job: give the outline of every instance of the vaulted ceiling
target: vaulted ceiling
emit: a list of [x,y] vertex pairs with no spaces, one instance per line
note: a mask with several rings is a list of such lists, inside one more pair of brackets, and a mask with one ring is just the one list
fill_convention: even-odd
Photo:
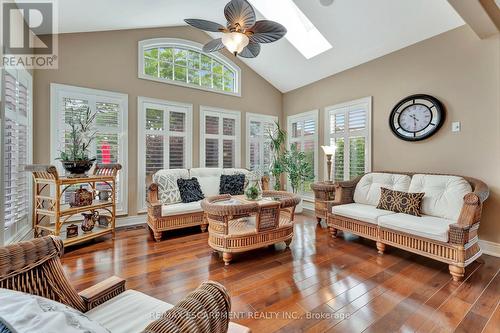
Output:
[[[332,49],[308,60],[285,38],[275,43],[263,45],[262,52],[257,58],[242,60],[282,92],[286,92],[300,87],[392,52],[462,25],[465,23],[446,0],[334,0],[330,6],[323,6],[319,0],[293,0],[297,5],[332,45]],[[185,25],[183,18],[201,18],[225,24],[223,9],[228,0],[150,0],[146,1],[126,0],[59,0],[59,33],[65,33]],[[264,17],[257,13],[259,20]]]

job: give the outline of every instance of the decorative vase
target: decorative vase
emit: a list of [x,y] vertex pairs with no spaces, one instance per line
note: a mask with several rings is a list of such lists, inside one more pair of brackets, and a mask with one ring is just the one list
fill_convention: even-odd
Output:
[[82,216],[84,216],[84,219],[81,225],[81,228],[84,233],[88,233],[92,231],[95,225],[99,218],[99,214],[98,211],[94,211],[91,213],[82,213]]
[[93,160],[88,160],[66,161],[61,161],[62,164],[65,170],[69,173],[68,177],[71,178],[87,177],[87,172],[91,169],[95,159],[91,159]]
[[300,204],[296,205],[295,209],[295,213],[298,213],[299,214],[303,212],[303,199],[301,198],[299,203]]
[[249,180],[247,185],[245,189],[245,195],[248,200],[258,200],[262,199],[262,187],[259,179],[255,178]]

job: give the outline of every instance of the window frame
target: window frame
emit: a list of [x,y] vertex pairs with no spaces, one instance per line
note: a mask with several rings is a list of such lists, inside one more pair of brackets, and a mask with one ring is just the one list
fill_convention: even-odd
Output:
[[[121,187],[118,200],[122,206],[117,207],[116,215],[128,215],[128,151],[129,147],[128,134],[128,94],[104,90],[87,88],[77,86],[51,83],[50,88],[50,157],[51,161],[56,167],[61,174],[63,171],[60,161],[56,161],[58,150],[60,147],[61,130],[58,126],[59,119],[62,107],[61,102],[63,97],[84,98],[89,99],[89,103],[95,102],[96,97],[100,97],[99,101],[116,103],[120,105],[123,115],[119,118],[121,121],[121,128],[117,131],[118,137],[122,144],[118,146],[122,168],[119,172]],[[90,96],[91,98],[85,97]]]
[[[147,106],[158,107],[166,109],[170,107],[177,108],[184,108],[186,112],[177,110],[174,112],[182,112],[186,114],[185,122],[186,132],[175,132],[174,137],[185,137],[185,168],[188,169],[192,168],[193,144],[193,105],[191,104],[139,96],[138,99],[138,107],[137,111],[138,117],[138,148],[142,146],[146,138],[146,135],[152,133],[145,129],[146,112]],[[138,149],[138,196],[137,201],[138,213],[146,212],[146,193],[145,189],[146,179],[146,151],[140,154]],[[164,145],[164,168],[168,168],[168,152],[168,144]],[[164,136],[166,140],[171,137],[170,132],[166,127],[164,131],[156,131]]]
[[[223,139],[235,139],[235,164],[233,168],[241,168],[241,111],[229,110],[220,108],[200,105],[200,159],[199,164],[201,168],[205,167],[205,139],[210,138],[219,139],[219,163],[218,168],[223,168]],[[235,119],[235,136],[228,136],[223,134],[223,122],[219,120],[219,134],[205,134],[206,117],[207,115],[214,116],[221,118],[231,118]]]
[[[363,136],[366,138],[365,167],[365,172],[371,172],[372,168],[372,96],[366,97],[341,103],[325,107],[324,112],[325,117],[324,138],[325,145],[330,145],[330,140],[333,138],[344,138],[344,143],[347,147],[351,137],[356,136]],[[367,123],[364,129],[355,131],[351,134],[349,131],[348,117],[347,116],[348,110],[345,114],[345,127],[343,135],[330,134],[330,113],[341,113],[341,109],[349,108],[361,105],[359,104],[366,104],[366,119]],[[349,156],[350,152],[349,149],[344,149],[344,180],[349,180]],[[335,170],[335,164],[334,162],[335,156],[332,159],[332,180],[334,180]],[[327,179],[327,169],[325,166],[324,175],[324,179]],[[325,162],[326,164],[326,157],[323,157]]]
[[[138,78],[142,79],[170,84],[190,88],[234,96],[241,97],[241,69],[231,60],[220,53],[221,52],[207,53],[203,52],[203,45],[193,41],[174,38],[154,38],[152,39],[142,40],[138,42]],[[235,91],[231,92],[199,86],[194,84],[157,77],[154,77],[144,74],[144,50],[155,47],[176,48],[185,49],[201,53],[220,62],[225,66],[231,68],[235,74],[235,81],[234,83]]]
[[[287,146],[288,150],[293,142],[300,141],[302,144],[305,140],[303,134],[300,140],[291,140],[292,127],[292,123],[311,118],[315,121],[315,132],[312,136],[314,141],[314,181],[318,181],[319,159],[319,112],[318,108],[313,110],[304,112],[288,116],[287,119]],[[297,192],[303,199],[314,200],[314,194],[311,190],[311,192]],[[287,187],[288,191],[291,191],[291,186],[287,176]]]
[[32,216],[31,212],[33,208],[33,190],[31,174],[26,173],[26,180],[28,195],[27,210],[28,208],[26,225],[17,231],[14,236],[6,240],[5,237],[5,214],[4,199],[5,191],[3,175],[5,164],[5,151],[4,147],[5,141],[4,137],[6,116],[5,109],[5,92],[3,88],[5,77],[7,73],[15,77],[17,81],[23,80],[26,83],[28,92],[26,121],[27,131],[27,149],[26,164],[33,164],[33,76],[22,66],[15,69],[8,69],[4,68],[0,70],[0,147],[0,169],[2,173],[2,181],[0,185],[0,191],[2,198],[0,201],[0,245],[7,245],[19,241],[27,236],[32,229]]
[[[255,113],[251,113],[247,112],[246,115],[246,168],[251,170],[251,157],[250,144],[252,140],[257,140],[250,137],[250,128],[251,130],[250,123],[253,121],[258,121],[262,123],[272,123],[274,128],[276,128],[275,123],[279,121],[279,117],[277,116],[268,115]],[[263,163],[264,159],[264,150],[263,148],[266,141],[265,137],[259,139],[258,139],[261,164],[260,168],[264,167]],[[266,133],[263,133],[264,137]]]

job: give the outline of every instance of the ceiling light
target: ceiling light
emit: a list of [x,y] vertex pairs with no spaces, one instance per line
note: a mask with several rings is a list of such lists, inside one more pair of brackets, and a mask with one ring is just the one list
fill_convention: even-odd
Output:
[[231,53],[236,54],[240,53],[249,43],[249,39],[245,34],[237,32],[230,32],[232,33],[227,33],[223,34],[222,38],[222,42],[224,45]]
[[332,48],[332,46],[313,24],[297,6],[292,0],[247,0],[267,19],[277,21],[284,25],[287,29],[286,37],[293,46],[307,59],[309,59],[326,51]]

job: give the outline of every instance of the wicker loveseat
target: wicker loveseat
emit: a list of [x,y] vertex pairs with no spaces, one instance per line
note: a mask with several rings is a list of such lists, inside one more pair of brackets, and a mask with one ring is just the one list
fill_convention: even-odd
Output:
[[156,241],[160,241],[162,236],[162,232],[166,231],[200,225],[202,232],[206,231],[208,223],[206,220],[203,210],[200,205],[201,201],[186,203],[180,202],[179,198],[171,203],[171,197],[167,194],[177,191],[177,179],[182,178],[186,179],[194,177],[198,179],[202,191],[205,197],[211,196],[219,194],[220,179],[222,175],[244,174],[248,178],[252,173],[246,169],[229,168],[225,169],[219,168],[194,168],[190,169],[167,169],[159,170],[153,177],[153,182],[149,187],[147,199],[147,210],[148,216],[147,221],[148,225],[152,231]]
[[250,332],[249,328],[229,322],[231,303],[228,293],[223,286],[216,282],[209,281],[203,283],[175,306],[134,290],[125,290],[125,280],[114,276],[78,293],[68,280],[59,259],[63,252],[63,242],[55,236],[49,236],[15,244],[0,248],[0,288],[9,289],[43,297],[58,302],[85,313],[88,318],[113,333],[145,332],[149,333],[183,332],[216,333],[232,332],[237,333]]
[[[478,258],[482,253],[478,243],[477,232],[480,222],[483,203],[490,194],[487,185],[481,181],[473,178],[449,175],[404,173],[392,172],[367,173],[351,181],[339,182],[335,183],[335,197],[328,218],[328,223],[332,236],[336,237],[338,230],[350,232],[375,241],[379,253],[383,253],[387,244],[449,264],[450,273],[456,282],[463,278],[466,266]],[[421,209],[423,215],[420,217],[378,209],[376,207],[379,200],[382,187],[405,192],[425,192]]]

